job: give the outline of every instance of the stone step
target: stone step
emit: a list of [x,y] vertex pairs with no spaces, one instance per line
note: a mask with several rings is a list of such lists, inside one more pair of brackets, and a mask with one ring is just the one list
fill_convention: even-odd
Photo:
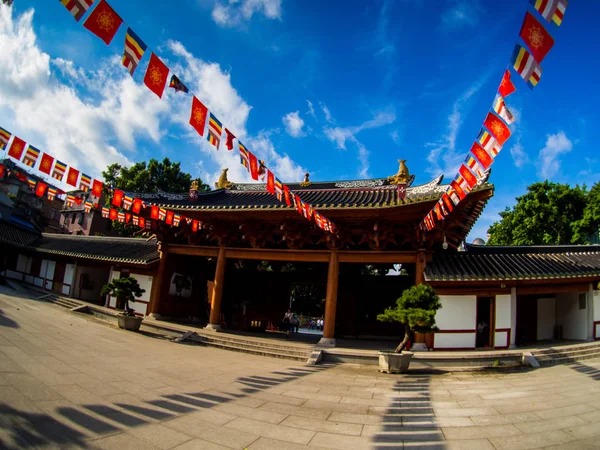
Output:
[[69,309],[80,306],[83,304],[73,301],[62,298],[56,298],[52,300],[50,300],[50,301],[55,304]]
[[533,354],[541,356],[545,355],[560,352],[571,351],[584,350],[592,348],[600,348],[600,342],[591,342],[589,343],[579,344],[566,346],[562,347],[553,347],[545,349],[537,350]]
[[310,353],[310,349],[288,348],[274,344],[266,344],[260,343],[250,340],[238,340],[237,342],[233,342],[212,337],[199,335],[190,337],[190,340],[196,342],[221,348],[229,348],[244,349],[251,352],[283,354],[307,360]]
[[559,350],[552,353],[544,353],[542,354],[537,352],[533,353],[537,360],[540,361],[551,359],[567,357],[574,357],[597,353],[600,352],[600,346],[593,346],[577,350],[567,350],[561,351]]
[[203,333],[197,331],[198,336],[207,340],[214,340],[227,343],[243,345],[248,344],[270,348],[280,349],[293,352],[295,351],[310,352],[309,348],[305,347],[290,345],[286,343],[273,342],[269,341],[263,341],[252,339],[246,339],[242,337],[231,337],[231,336],[219,333]]
[[551,366],[561,364],[567,364],[579,361],[591,359],[600,359],[600,351],[596,351],[598,352],[588,354],[570,357],[559,357],[550,359],[542,360],[538,360],[540,366]]
[[299,355],[286,352],[280,352],[256,349],[249,346],[244,346],[229,344],[225,344],[217,342],[211,342],[196,340],[192,340],[195,342],[216,348],[261,356],[264,356],[289,360],[306,362],[309,355]]

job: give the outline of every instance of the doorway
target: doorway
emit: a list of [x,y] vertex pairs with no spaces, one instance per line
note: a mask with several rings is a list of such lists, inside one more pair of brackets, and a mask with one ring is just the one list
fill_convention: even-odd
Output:
[[495,321],[494,312],[494,297],[477,297],[477,309],[476,320],[477,324],[476,333],[476,348],[488,349],[493,347],[494,343],[493,337],[493,333]]

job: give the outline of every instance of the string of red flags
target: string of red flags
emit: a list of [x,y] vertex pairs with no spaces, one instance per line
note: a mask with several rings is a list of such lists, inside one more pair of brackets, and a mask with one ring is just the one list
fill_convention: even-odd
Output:
[[515,122],[515,118],[506,103],[506,98],[517,90],[511,79],[511,68],[523,79],[530,89],[534,89],[541,80],[542,72],[541,63],[554,45],[554,38],[539,19],[543,19],[560,27],[568,4],[568,0],[529,0],[534,10],[526,12],[514,50],[496,93],[493,102],[474,143],[447,190],[420,223],[420,227],[429,231],[435,227],[437,222],[442,222],[469,193],[477,183],[485,178],[492,164],[512,133],[509,126]]
[[[149,50],[145,42],[127,25],[122,59],[122,63],[132,76],[146,52],[150,53],[150,59],[143,80],[144,84],[156,95],[161,99],[167,84],[177,92],[190,93],[190,91],[177,75],[173,74],[164,62],[159,58],[155,52]],[[234,149],[234,141],[237,141],[240,148],[245,148],[232,131],[225,127],[218,117],[201,102],[193,92],[189,124],[203,137],[206,135],[207,140],[218,152],[225,132],[225,146],[229,152]],[[94,8],[85,20],[83,26],[101,39],[108,45],[112,42],[118,30],[125,22],[106,0],[99,0]],[[248,163],[247,167],[253,179],[267,180],[267,191],[282,201],[282,195],[277,195],[274,186],[276,177],[265,165],[264,161],[257,158],[253,153],[246,149],[248,156]],[[95,0],[61,0],[62,4],[69,10],[76,20],[80,20],[90,7],[94,4]],[[314,217],[312,206],[307,204],[296,196],[289,196],[285,198],[298,199],[291,202],[285,201],[289,207],[299,202],[303,208],[296,208],[306,218],[312,221]],[[332,223],[321,215],[322,221],[314,223],[321,228],[332,232],[335,228]],[[324,219],[326,226],[321,225]]]

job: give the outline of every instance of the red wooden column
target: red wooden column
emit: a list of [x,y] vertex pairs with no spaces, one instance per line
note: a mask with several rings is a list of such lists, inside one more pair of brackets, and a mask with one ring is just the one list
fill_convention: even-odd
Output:
[[417,249],[416,266],[416,274],[415,285],[419,285],[425,282],[425,278],[424,273],[426,265],[426,253],[425,249]]
[[147,315],[150,315],[155,318],[160,318],[159,311],[161,297],[164,286],[165,274],[167,266],[168,246],[164,243],[159,243],[158,248],[160,259],[158,270],[156,275],[153,280],[151,296],[147,311]]
[[339,265],[338,253],[334,249],[331,253],[329,263],[327,285],[326,300],[323,335],[318,345],[330,347],[335,347],[336,343],[334,336],[335,330],[335,325],[338,287]]
[[206,328],[214,330],[219,330],[221,327],[221,322],[220,318],[221,312],[221,304],[225,271],[226,261],[225,248],[220,246],[218,254],[215,274],[211,300],[211,308],[209,322]]

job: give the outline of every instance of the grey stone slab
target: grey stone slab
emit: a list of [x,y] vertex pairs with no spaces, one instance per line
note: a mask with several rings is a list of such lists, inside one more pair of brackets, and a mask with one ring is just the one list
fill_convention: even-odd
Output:
[[192,439],[192,436],[159,424],[147,424],[147,425],[128,427],[127,432],[138,438],[151,444],[161,449],[169,449],[188,441]]
[[225,429],[220,426],[214,425],[205,421],[200,417],[191,417],[185,414],[184,416],[171,420],[162,423],[164,426],[215,444],[237,449],[246,447],[259,438],[258,434],[254,432],[239,431],[235,429]]
[[280,423],[281,425],[313,431],[318,431],[341,434],[351,436],[360,436],[363,428],[362,424],[354,424],[332,420],[325,420],[325,421],[317,419],[295,416],[290,416]]
[[436,417],[459,417],[482,416],[489,416],[498,415],[498,412],[493,408],[460,408],[456,409],[452,408],[442,408],[434,411]]
[[595,423],[600,422],[600,410],[595,410],[597,411],[594,411],[578,415],[578,417],[579,417],[587,422]]
[[275,425],[244,418],[239,418],[226,424],[225,428],[230,428],[249,433],[254,433],[264,437],[300,444],[307,444],[316,433],[313,431],[303,430],[296,428],[279,425]]
[[541,420],[538,416],[533,413],[529,412],[519,413],[498,415],[488,416],[471,416],[470,419],[477,425],[492,425],[515,424],[517,423],[522,424],[526,422],[537,421]]
[[225,450],[231,448],[224,446],[220,445],[207,441],[197,438],[195,438],[190,440],[185,443],[173,448],[175,450]]
[[524,434],[517,436],[495,437],[489,439],[491,443],[495,446],[497,450],[521,450],[541,448],[557,444],[565,443],[573,439],[571,437],[562,431],[551,431],[547,432],[530,434]]
[[327,410],[305,407],[297,407],[279,403],[268,402],[257,408],[260,410],[272,411],[286,415],[293,415],[297,416],[313,418],[323,420],[327,419],[331,415],[331,411]]
[[562,430],[570,436],[576,439],[587,439],[592,437],[596,437],[600,435],[600,426],[596,423],[582,425],[569,427]]
[[116,449],[123,450],[158,450],[158,448],[144,441],[126,433],[122,433],[89,441],[92,446],[99,449],[103,449],[112,450]]
[[341,412],[332,412],[328,419],[335,422],[341,422],[359,424],[363,425],[368,424],[372,425],[381,423],[384,419],[380,416],[371,414],[361,414]]
[[310,447],[321,447],[331,449],[335,449],[346,450],[350,449],[355,450],[370,450],[374,444],[368,437],[341,436],[337,434],[317,432],[309,444]]
[[504,436],[510,436],[521,435],[523,434],[519,429],[512,425],[490,425],[486,426],[466,427],[450,427],[442,429],[445,437],[449,440],[458,439],[477,439]]
[[[261,437],[247,447],[247,450],[306,450],[307,446],[295,444],[288,442],[282,441]],[[321,448],[320,446],[315,448]]]
[[587,425],[587,422],[580,418],[575,416],[567,416],[563,417],[558,417],[550,419],[520,423],[515,423],[514,426],[515,426],[525,433],[540,433],[540,432],[557,430],[570,427],[576,427],[582,425]]
[[308,400],[300,407],[305,408],[318,409],[331,412],[335,411],[340,412],[347,412],[363,414],[367,413],[369,407],[365,405],[361,405],[346,403],[335,403],[316,400]]
[[590,412],[595,410],[595,408],[587,404],[582,404],[578,405],[574,405],[566,407],[558,408],[535,412],[540,418],[545,419],[560,417],[565,417],[571,415],[576,415],[585,413]]
[[495,450],[495,447],[486,439],[467,439],[463,440],[455,440],[444,442],[444,448],[447,450]]
[[213,408],[214,410],[230,414],[233,416],[244,417],[268,423],[277,424],[283,421],[288,415],[288,414],[247,407],[232,403],[218,405]]

